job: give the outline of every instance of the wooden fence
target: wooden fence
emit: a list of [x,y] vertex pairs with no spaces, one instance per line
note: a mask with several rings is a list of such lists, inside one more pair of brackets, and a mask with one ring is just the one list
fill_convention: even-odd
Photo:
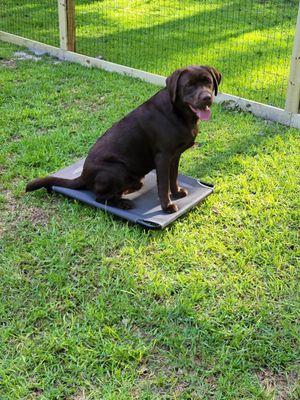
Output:
[[[79,63],[86,66],[99,68],[128,75],[139,78],[162,87],[165,83],[165,77],[155,74],[88,56],[76,53],[76,29],[75,0],[58,0],[59,29],[60,47],[56,47],[12,34],[6,32],[0,31],[0,40],[23,46],[35,51],[42,51],[63,60]],[[290,126],[300,128],[300,2],[295,33],[293,51],[290,64],[290,71],[285,105],[285,109],[278,108],[229,94],[220,93],[215,100],[219,103],[227,102],[243,110],[251,112],[255,115],[262,118],[274,121]]]

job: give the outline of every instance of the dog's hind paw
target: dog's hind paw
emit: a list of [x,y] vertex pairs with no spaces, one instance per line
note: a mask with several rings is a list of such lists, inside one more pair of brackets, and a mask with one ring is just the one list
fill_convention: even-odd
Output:
[[122,209],[124,210],[128,210],[133,208],[134,207],[134,203],[130,200],[126,199],[120,199],[120,200],[117,205],[117,207]]

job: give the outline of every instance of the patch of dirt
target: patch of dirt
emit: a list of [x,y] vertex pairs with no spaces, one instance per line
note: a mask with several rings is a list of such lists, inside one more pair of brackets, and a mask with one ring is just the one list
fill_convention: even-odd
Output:
[[83,390],[77,393],[69,399],[72,400],[86,400],[87,398],[85,394],[85,391]]
[[205,380],[207,384],[208,384],[211,389],[216,390],[217,386],[217,382],[218,378],[216,375],[211,375],[209,376],[205,379]]
[[105,103],[105,96],[100,97],[97,101],[96,101],[89,105],[89,107],[92,112],[96,112],[100,110],[102,105]]
[[21,140],[21,137],[17,134],[12,134],[14,135],[10,136],[8,140],[10,140],[12,142],[17,142]]
[[[162,398],[167,392],[171,392],[173,397],[171,398],[178,398],[181,396],[188,396],[189,384],[186,378],[197,374],[191,368],[178,368],[166,355],[162,354],[164,348],[155,348],[151,354],[140,366],[138,370],[138,375],[137,384],[132,393],[133,399],[139,399],[143,390],[146,388]],[[162,376],[164,383],[160,381]],[[196,397],[191,397],[191,399],[196,399]]]
[[10,231],[20,222],[26,221],[27,222],[34,226],[40,225],[41,226],[45,226],[49,221],[49,210],[46,211],[38,207],[34,206],[27,206],[14,197],[11,191],[7,190],[4,190],[0,192],[4,197],[4,202],[0,204],[1,214],[7,217],[5,222],[1,219],[0,226],[0,237],[2,237],[5,233]]
[[295,385],[299,378],[296,373],[282,374],[284,373],[275,373],[269,370],[265,370],[258,373],[257,374],[258,379],[261,385],[267,393],[274,396],[274,400],[287,400],[291,399],[291,395],[294,389],[295,389]]
[[0,65],[6,68],[13,69],[17,68],[16,67],[16,64],[15,60],[11,59],[6,59],[8,60],[2,60],[0,63]]
[[0,222],[0,239],[4,236],[5,230],[3,222]]
[[2,66],[9,69],[14,69],[17,67],[16,60],[28,60],[37,61],[35,62],[42,60],[41,56],[39,54],[35,55],[29,53],[24,51],[18,51],[14,53],[13,58],[9,59],[4,59],[0,60],[0,66]]
[[175,386],[173,394],[175,398],[179,396],[189,387],[189,384],[186,382],[182,382]]
[[31,393],[33,399],[38,399],[42,397],[43,393],[44,392],[40,389],[34,389]]

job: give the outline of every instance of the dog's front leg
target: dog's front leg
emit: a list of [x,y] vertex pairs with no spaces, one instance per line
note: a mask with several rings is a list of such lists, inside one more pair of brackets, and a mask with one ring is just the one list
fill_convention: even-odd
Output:
[[188,192],[186,188],[179,187],[177,180],[178,176],[178,169],[179,163],[180,155],[174,157],[171,163],[170,172],[170,187],[172,195],[176,198],[181,198],[187,196]]
[[178,211],[178,207],[173,203],[171,202],[170,195],[170,177],[171,157],[168,155],[159,153],[155,158],[155,161],[157,177],[158,193],[160,200],[162,208],[165,212],[172,213]]

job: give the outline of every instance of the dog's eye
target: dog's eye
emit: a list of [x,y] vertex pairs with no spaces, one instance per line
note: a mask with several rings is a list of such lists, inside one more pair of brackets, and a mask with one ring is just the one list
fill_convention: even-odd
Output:
[[203,79],[202,82],[205,84],[212,85],[212,80],[208,78],[207,79]]

